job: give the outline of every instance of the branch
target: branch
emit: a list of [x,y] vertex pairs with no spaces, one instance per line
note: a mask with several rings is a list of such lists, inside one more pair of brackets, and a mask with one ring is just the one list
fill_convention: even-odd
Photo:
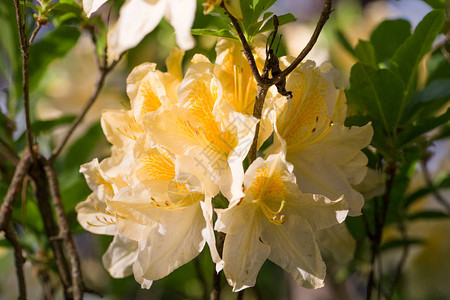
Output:
[[12,180],[2,204],[0,211],[0,230],[5,231],[8,227],[9,223],[11,219],[12,213],[14,207],[14,203],[21,188],[23,180],[28,171],[30,164],[30,153],[27,149],[19,162],[14,173]]
[[379,253],[379,248],[382,236],[382,233],[386,219],[387,214],[390,200],[391,193],[396,172],[396,167],[395,162],[389,164],[386,168],[385,173],[389,176],[385,183],[386,187],[385,193],[382,199],[382,206],[381,217],[378,213],[377,207],[377,203],[375,203],[375,231],[373,235],[372,244],[371,269],[369,274],[366,295],[366,299],[371,299],[373,288],[374,283],[375,261]]
[[92,106],[99,95],[101,90],[104,85],[106,77],[114,68],[118,63],[123,56],[123,53],[118,59],[112,62],[110,66],[106,66],[101,68],[101,73],[96,85],[95,89],[93,93],[90,98],[81,112],[77,117],[71,127],[68,131],[63,139],[60,143],[54,150],[50,158],[49,159],[49,163],[52,164],[60,153],[75,130],[79,125],[82,121],[90,108]]
[[244,51],[243,52],[247,59],[250,66],[252,72],[258,85],[262,85],[265,84],[260,74],[258,69],[250,46],[249,45],[247,40],[241,28],[237,19],[233,17],[233,15],[229,13],[224,4],[222,2],[222,7],[224,8],[226,13],[230,19],[234,27],[243,46]]
[[407,242],[408,238],[408,236],[405,225],[403,221],[404,220],[399,220],[398,226],[402,237],[403,242],[404,242],[402,254],[395,273],[391,288],[386,298],[388,299],[392,299],[394,294],[395,288],[399,281],[402,273],[403,268],[406,262],[407,257],[409,252],[409,246]]
[[35,38],[40,30],[43,24],[44,25],[45,25],[47,21],[46,20],[44,21],[37,17],[36,26],[32,33],[28,42],[28,46],[31,46],[34,41]]
[[60,235],[63,239],[70,259],[71,267],[73,299],[78,300],[82,300],[84,289],[84,285],[82,277],[80,263],[76,249],[71,234],[67,216],[64,210],[59,190],[59,184],[56,172],[52,164],[47,163],[44,168],[49,181],[50,192],[52,196],[58,222],[60,226]]
[[36,164],[37,159],[33,149],[34,142],[33,141],[33,135],[31,127],[29,89],[29,44],[26,37],[25,32],[25,26],[22,19],[21,9],[19,0],[13,0],[14,2],[18,30],[19,34],[20,48],[22,60],[22,85],[24,102],[24,106],[26,125],[26,135],[29,148],[31,152],[31,157]]
[[[214,267],[213,280],[213,288],[210,295],[210,300],[220,300],[221,286],[221,271],[217,273]],[[220,256],[222,257],[223,251],[223,247],[225,238],[225,234],[222,232],[218,232],[217,237],[217,249]]]
[[42,163],[43,159],[40,159],[37,165],[31,165],[29,174],[32,180],[32,186],[37,202],[38,206],[44,225],[45,232],[50,244],[54,257],[60,280],[64,289],[65,299],[72,299],[71,295],[68,291],[71,285],[71,273],[64,254],[65,252],[60,238],[59,237],[59,229],[54,219],[54,215],[50,203],[50,197],[47,178]]
[[[263,107],[266,95],[267,95],[268,89],[265,88],[261,86],[258,86],[258,90],[256,98],[254,107],[253,116],[259,120],[261,120],[262,112]],[[259,134],[260,126],[260,122],[258,122],[255,129],[255,133],[251,147],[249,151],[248,157],[249,159],[249,165],[256,159],[257,155],[258,138]]]
[[19,296],[18,298],[19,300],[23,300],[27,299],[26,292],[25,278],[24,275],[23,266],[25,262],[25,260],[22,254],[22,248],[20,244],[17,240],[12,230],[8,227],[5,231],[5,236],[12,245],[14,249],[16,269],[16,274],[18,281],[19,292]]
[[305,47],[293,62],[283,71],[279,74],[275,76],[271,79],[271,85],[275,84],[279,82],[293,71],[301,62],[312,49],[316,42],[320,34],[320,33],[328,19],[332,11],[332,0],[325,0],[325,1],[320,17],[318,21],[315,29],[308,43]]

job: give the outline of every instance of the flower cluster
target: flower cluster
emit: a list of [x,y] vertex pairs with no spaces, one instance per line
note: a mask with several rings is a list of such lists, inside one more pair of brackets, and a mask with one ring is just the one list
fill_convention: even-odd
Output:
[[[287,79],[286,88],[294,94],[292,99],[279,95],[275,88],[269,90],[261,120],[255,119],[252,114],[257,88],[250,69],[237,42],[221,39],[216,47],[217,59],[213,65],[205,56],[196,55],[183,78],[181,69],[182,51],[174,49],[166,62],[168,71],[164,73],[157,70],[154,64],[146,63],[134,68],[127,80],[127,92],[131,102],[131,110],[110,110],[103,113],[101,121],[103,130],[112,147],[112,155],[99,163],[97,159],[82,166],[81,170],[93,192],[88,199],[77,206],[79,223],[93,233],[114,235],[114,239],[103,258],[103,263],[113,277],[121,277],[133,274],[142,287],[149,288],[153,280],[160,279],[197,256],[207,242],[217,271],[223,270],[234,292],[254,285],[258,273],[265,260],[269,259],[290,273],[299,284],[309,288],[322,287],[325,274],[325,267],[318,246],[316,233],[343,222],[347,215],[359,215],[364,199],[353,187],[365,177],[367,159],[361,151],[371,141],[372,126],[346,128],[343,124],[346,114],[346,100],[338,77],[329,64],[317,67],[310,61],[299,66]],[[255,127],[260,121],[259,146],[269,139],[274,142],[244,171],[243,164],[254,139]],[[257,66],[263,66],[264,40],[256,36],[253,44]],[[214,225],[212,199],[220,193],[229,200],[228,208],[214,209],[218,216]],[[216,249],[214,230],[225,233],[222,258]],[[287,64],[291,58],[282,58],[282,64]]]

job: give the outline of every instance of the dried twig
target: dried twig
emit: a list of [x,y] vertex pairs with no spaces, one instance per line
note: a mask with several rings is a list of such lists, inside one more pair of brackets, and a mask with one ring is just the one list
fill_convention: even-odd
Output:
[[32,33],[28,42],[28,47],[31,46],[38,33],[42,27],[42,26],[46,24],[46,21],[42,21],[42,20],[38,18],[36,22],[36,26]]
[[[367,288],[366,295],[366,299],[370,299],[373,291],[375,272],[375,263],[377,258],[379,254],[379,248],[385,223],[389,205],[391,193],[396,172],[397,168],[395,162],[389,164],[386,169],[385,173],[389,176],[385,183],[386,187],[385,193],[383,196],[382,201],[381,214],[379,214],[377,209],[375,209],[375,231],[373,235],[372,241],[372,245],[371,264],[371,269],[368,278]],[[380,274],[380,279],[383,274]],[[374,206],[377,207],[377,205]]]
[[[213,287],[212,291],[210,295],[210,300],[218,300],[220,299],[221,287],[221,272],[216,272],[214,268],[213,279]],[[218,252],[220,256],[222,256],[225,237],[225,233],[219,232],[218,231],[217,237],[217,241],[216,243]]]
[[71,266],[72,284],[73,298],[76,300],[81,300],[84,292],[84,285],[82,277],[80,262],[78,256],[71,234],[67,216],[64,210],[59,190],[59,184],[56,172],[52,164],[48,163],[44,167],[49,183],[50,191],[55,209],[59,225],[60,225],[60,235],[63,239],[69,256]]
[[16,270],[17,280],[18,278],[19,295],[18,299],[23,300],[27,299],[26,292],[26,287],[24,274],[23,267],[25,260],[22,253],[22,248],[20,244],[16,238],[11,228],[7,227],[5,231],[5,236],[7,240],[11,243],[14,249],[15,259]]
[[409,253],[409,245],[407,241],[408,239],[408,234],[406,230],[406,227],[403,220],[401,218],[398,222],[398,225],[401,235],[403,243],[404,241],[401,257],[396,269],[396,270],[391,287],[386,298],[388,299],[392,299],[397,285],[400,280],[403,269],[406,262],[407,257]]
[[5,231],[8,227],[12,214],[14,207],[14,202],[17,196],[21,189],[23,180],[28,171],[30,164],[30,151],[25,151],[23,156],[19,162],[17,166],[10,185],[9,186],[7,193],[3,201],[0,211],[0,230]]
[[50,244],[54,257],[60,280],[63,286],[66,299],[72,299],[71,294],[69,291],[71,284],[71,274],[70,269],[64,255],[65,251],[63,246],[62,241],[59,237],[59,229],[56,223],[50,202],[50,193],[49,193],[47,177],[43,168],[43,160],[40,155],[40,159],[37,165],[31,165],[29,174],[31,178],[31,183],[34,194],[37,200],[38,207],[43,220],[45,232]]
[[332,0],[325,0],[325,2],[319,19],[317,23],[314,31],[308,43],[305,47],[293,62],[284,70],[279,74],[273,77],[271,83],[276,84],[292,72],[296,68],[312,49],[316,43],[319,36],[332,11]]
[[[24,102],[24,106],[26,125],[26,134],[28,145],[31,151],[31,156],[35,164],[37,159],[33,149],[34,142],[33,139],[33,135],[31,127],[30,109],[29,88],[29,47],[30,45],[27,39],[25,32],[25,25],[22,19],[20,4],[20,0],[13,0],[14,2],[18,30],[19,36],[20,48],[22,60],[22,86]],[[36,34],[38,33],[35,29]],[[31,42],[34,41],[30,39]]]

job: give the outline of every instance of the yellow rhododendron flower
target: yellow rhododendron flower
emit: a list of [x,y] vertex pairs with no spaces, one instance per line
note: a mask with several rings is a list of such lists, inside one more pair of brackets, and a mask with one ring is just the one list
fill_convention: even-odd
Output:
[[113,145],[112,156],[99,163],[97,159],[81,167],[89,186],[94,191],[87,199],[76,207],[80,224],[86,229],[94,233],[114,235],[114,239],[103,258],[103,263],[113,277],[121,277],[129,275],[133,272],[137,281],[144,287],[149,288],[152,282],[167,275],[175,269],[193,259],[203,250],[205,243],[209,244],[213,260],[218,264],[220,260],[216,249],[212,223],[212,212],[211,197],[205,196],[204,187],[195,175],[181,171],[177,156],[161,146],[154,144],[146,135],[141,121],[144,115],[153,112],[168,109],[173,105],[171,91],[166,89],[180,84],[178,68],[176,62],[180,62],[180,52],[174,51],[168,61],[169,73],[156,72],[154,64],[144,64],[134,69],[128,78],[127,91],[131,100],[132,111],[105,111],[102,116],[102,128],[109,142]]
[[323,280],[325,276],[325,265],[321,257],[315,238],[315,231],[330,227],[344,221],[348,211],[342,200],[332,201],[321,195],[302,193],[297,186],[296,179],[292,171],[294,167],[286,161],[283,154],[273,154],[266,159],[258,158],[253,162],[246,172],[244,181],[245,195],[240,203],[225,209],[217,209],[218,219],[215,225],[215,229],[226,233],[223,251],[223,268],[229,284],[233,286],[233,291],[238,291],[254,285],[260,268],[266,259],[273,261],[291,274],[298,284],[311,288],[317,288],[323,286]]
[[[248,62],[243,52],[241,43],[235,40],[220,38],[216,46],[216,51],[217,55],[214,67],[214,73],[221,83],[223,88],[222,99],[223,102],[231,104],[236,111],[248,115],[253,115],[253,111],[255,100],[257,93],[257,85]],[[265,47],[266,37],[263,35],[257,35],[253,40],[252,47],[255,60],[259,70],[263,69],[265,57]],[[269,91],[268,97],[276,95],[276,88],[272,87]]]
[[[230,202],[238,201],[243,195],[241,190],[244,172],[242,162],[250,149],[253,139],[255,127],[257,122],[255,118],[236,112],[231,104],[222,102],[223,92],[223,86],[213,72],[214,66],[204,57],[197,56],[193,58],[195,62],[189,69],[180,85],[178,92],[178,104],[169,109],[147,114],[144,120],[144,127],[148,135],[156,143],[162,145],[175,154],[180,156],[180,168],[188,170],[196,174],[205,185],[207,194],[214,196],[218,193],[217,186]],[[208,184],[209,180],[214,184]]]
[[272,110],[267,109],[260,136],[260,144],[274,131],[274,143],[266,150],[266,154],[285,152],[287,161],[292,162],[299,187],[302,192],[321,194],[330,199],[339,199],[343,194],[345,202],[349,205],[350,215],[359,215],[363,204],[363,196],[352,187],[361,182],[366,173],[367,157],[360,151],[370,143],[373,133],[371,123],[361,127],[356,126],[349,128],[344,126],[344,121],[346,117],[346,101],[344,92],[335,87],[339,83],[332,69],[326,65],[321,68],[316,67],[313,62],[309,61],[302,64],[287,77],[286,89],[293,92],[293,98],[289,100],[279,95],[271,99]]
[[[156,0],[152,1],[142,0],[128,0],[121,6],[119,18],[108,35],[108,45],[111,55],[116,58],[125,51],[136,46],[146,35],[155,29],[163,17],[171,24],[175,31],[177,44],[180,48],[185,50],[190,49],[194,46],[194,40],[190,32],[195,17],[196,5],[196,0]],[[108,0],[83,0],[83,7],[88,17]]]

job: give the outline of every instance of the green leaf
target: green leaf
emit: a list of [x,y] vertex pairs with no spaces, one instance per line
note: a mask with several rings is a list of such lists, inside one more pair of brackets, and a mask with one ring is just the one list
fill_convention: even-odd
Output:
[[373,31],[371,35],[370,40],[375,50],[376,57],[378,62],[382,62],[388,59],[390,59],[395,52],[399,47],[411,34],[411,26],[409,22],[401,19],[395,20],[387,20],[383,22]]
[[[281,26],[288,23],[296,21],[296,20],[295,16],[290,13],[284,15],[278,16],[279,26]],[[259,33],[260,33],[273,30],[274,28],[274,26],[272,18],[270,18],[258,32]]]
[[381,253],[382,252],[398,248],[403,247],[406,245],[421,245],[425,243],[425,240],[421,239],[409,239],[405,240],[399,239],[394,239],[384,243],[380,248]]
[[426,211],[421,211],[417,213],[411,214],[407,216],[407,219],[411,220],[426,219],[438,219],[449,218],[449,215],[441,211],[433,210],[428,210]]
[[445,79],[433,81],[426,87],[422,90],[418,91],[414,94],[410,103],[409,104],[405,115],[408,119],[413,121],[417,119],[433,116],[443,108],[450,100],[450,77],[449,79]]
[[441,9],[445,8],[446,0],[422,0],[429,5],[434,9]]
[[421,188],[407,196],[405,200],[405,208],[409,206],[415,202],[432,193],[440,189],[445,188],[449,188],[450,186],[450,174],[446,174],[442,176],[439,176],[431,186],[426,186],[422,188]]
[[220,30],[212,29],[191,29],[191,33],[194,35],[207,36],[211,36],[228,38],[238,40],[238,38],[234,35],[232,31],[225,29],[218,29]]
[[401,131],[398,136],[398,145],[404,145],[419,137],[424,134],[433,129],[441,125],[448,123],[450,120],[450,108],[448,108],[446,112],[439,116],[421,119],[418,120],[411,125],[408,126]]
[[39,120],[32,123],[31,127],[34,133],[39,133],[46,132],[53,129],[58,126],[72,123],[75,120],[76,116],[72,115],[67,115],[59,118],[54,119],[50,120],[44,120],[46,121]]
[[89,130],[71,145],[64,159],[65,160],[64,169],[71,173],[73,169],[78,170],[80,165],[92,159],[92,153],[95,148],[102,139],[102,135],[103,136],[101,127],[99,123],[92,126]]
[[255,1],[256,0],[252,1],[255,3],[253,17],[252,23],[256,22],[259,18],[261,14],[272,6],[276,1],[277,0],[259,0]]
[[345,50],[351,54],[356,57],[356,55],[355,51],[351,45],[347,38],[342,31],[338,29],[338,30],[335,31],[335,34],[338,41]]
[[435,80],[440,79],[450,78],[450,63],[447,58],[443,53],[443,49],[448,52],[450,50],[450,46],[448,46],[444,49],[440,48],[436,49],[433,54],[428,63],[428,76],[427,81],[430,82]]
[[64,57],[72,48],[76,43],[80,35],[78,28],[64,26],[56,29],[48,34],[38,42],[32,45],[30,49],[30,91],[36,88],[44,74],[48,65],[54,60],[61,57]]
[[377,70],[371,67],[358,62],[352,67],[350,79],[350,89],[346,90],[346,94],[348,99],[349,105],[358,112],[363,115],[368,115],[374,120],[381,121],[385,129],[388,133],[392,133],[397,124],[400,113],[400,108],[399,103],[403,96],[404,85],[400,78],[389,70],[385,69]]
[[359,41],[355,49],[355,54],[358,59],[363,63],[372,67],[377,68],[377,62],[375,54],[375,50],[373,46],[370,42],[362,40],[359,40]]
[[445,20],[444,10],[437,10],[431,12],[425,16],[423,20],[419,23],[414,32],[397,50],[391,60],[389,68],[394,72],[399,75],[402,80],[405,84],[406,90],[406,95],[400,105],[401,109],[399,110],[402,112],[408,101],[410,92],[416,87],[417,66],[425,54],[430,51],[432,44],[441,30]]
[[[40,120],[33,122],[31,125],[32,130],[34,133],[36,135],[51,131],[52,130],[56,127],[63,125],[72,123],[75,120],[76,116],[72,116],[68,115],[69,116],[64,116],[56,119],[48,120],[44,121]],[[25,142],[26,135],[25,131],[19,138],[17,142],[20,144]]]

